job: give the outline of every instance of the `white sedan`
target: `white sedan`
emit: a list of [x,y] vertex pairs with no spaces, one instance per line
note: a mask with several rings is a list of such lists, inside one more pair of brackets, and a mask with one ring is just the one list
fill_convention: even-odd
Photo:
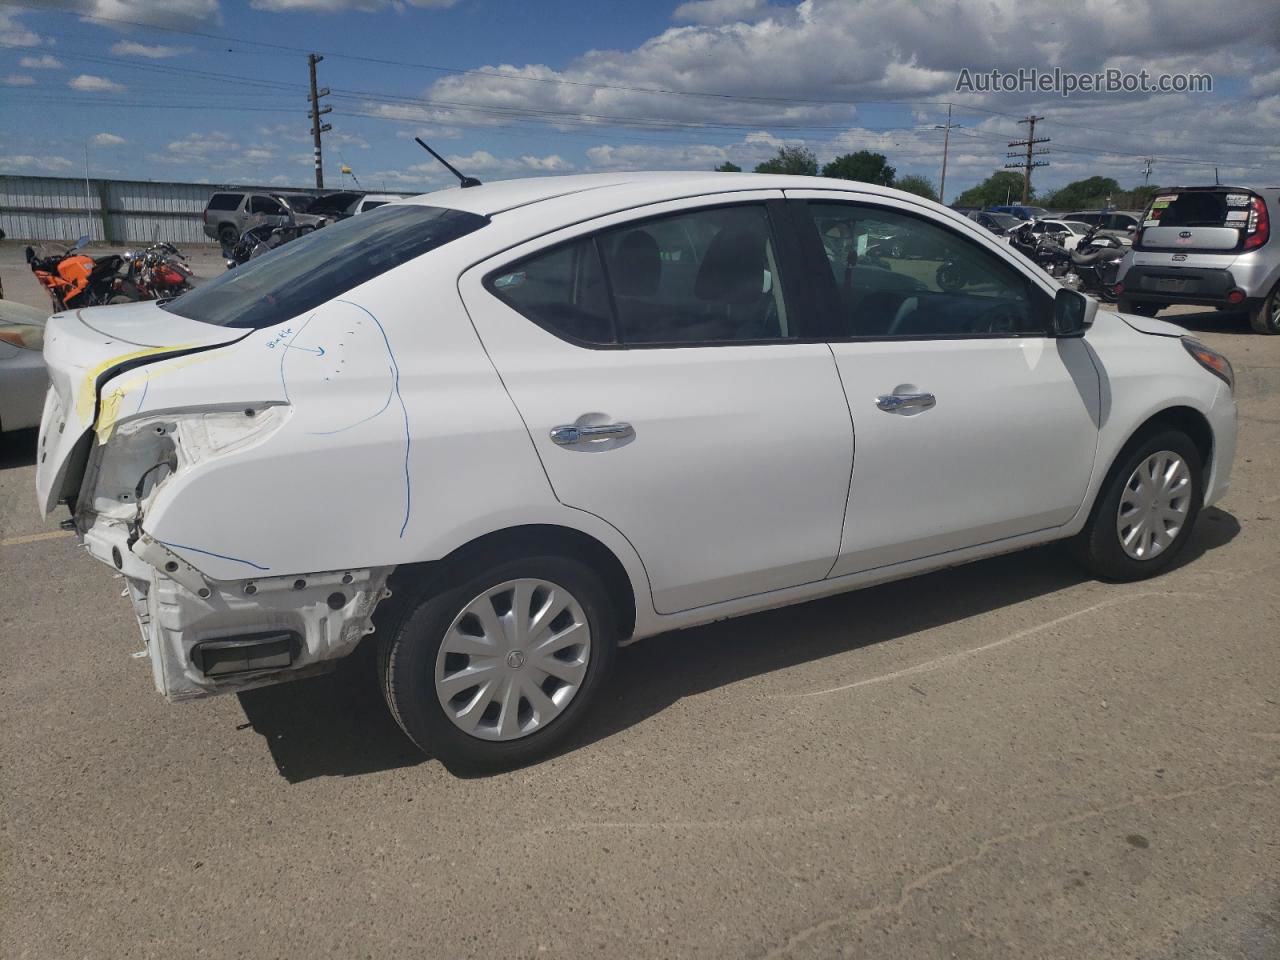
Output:
[[579,723],[604,682],[618,645],[666,631],[798,602],[1051,541],[1064,541],[1094,575],[1123,581],[1163,572],[1185,547],[1199,512],[1227,491],[1237,429],[1229,362],[1166,322],[1097,312],[1095,301],[1058,285],[968,218],[912,195],[857,182],[787,176],[625,173],[516,181],[448,190],[385,206],[304,237],[175,300],[60,313],[48,322],[45,353],[52,379],[39,440],[38,495],[46,513],[65,503],[89,552],[124,574],[160,692],[177,701],[321,672],[367,639],[378,645],[386,701],[410,738],[453,768],[496,769],[542,756]]
[[34,427],[39,424],[42,405],[49,381],[41,351],[43,334],[47,311],[0,298],[0,433]]

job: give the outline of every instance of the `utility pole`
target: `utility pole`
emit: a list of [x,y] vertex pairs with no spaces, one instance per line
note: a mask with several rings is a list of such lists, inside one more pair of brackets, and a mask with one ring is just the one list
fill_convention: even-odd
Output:
[[1155,159],[1151,157],[1146,157],[1143,162],[1145,166],[1144,175],[1144,186],[1149,185],[1149,180],[1152,170],[1152,166]]
[[[939,191],[939,201],[945,204],[945,183],[949,144],[949,134],[952,127],[952,103],[948,101],[948,113],[946,125],[935,125],[933,129],[944,129],[944,153],[942,163]],[[961,124],[953,124],[957,127],[962,126]]]
[[332,129],[330,124],[319,122],[322,115],[331,112],[332,106],[319,107],[319,98],[330,94],[329,88],[317,88],[316,66],[324,57],[313,53],[308,55],[310,79],[310,99],[311,109],[308,115],[311,120],[314,151],[315,183],[317,188],[324,188],[323,177],[321,143],[321,134]]
[[1033,160],[1034,155],[1049,154],[1049,149],[1034,149],[1034,144],[1050,142],[1050,137],[1035,138],[1035,123],[1046,118],[1042,116],[1031,115],[1017,123],[1025,123],[1029,125],[1028,139],[1009,142],[1008,147],[1025,147],[1025,156],[1019,152],[1006,153],[1008,158],[1025,157],[1020,162],[1004,164],[1006,168],[1021,168],[1024,172],[1024,180],[1022,201],[1023,205],[1029,202],[1031,190],[1031,170],[1035,167],[1046,166],[1050,162],[1043,160]]

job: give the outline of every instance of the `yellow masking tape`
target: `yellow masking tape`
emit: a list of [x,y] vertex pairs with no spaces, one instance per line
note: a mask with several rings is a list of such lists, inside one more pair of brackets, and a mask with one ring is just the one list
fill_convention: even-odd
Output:
[[100,376],[113,366],[146,356],[157,356],[189,349],[199,345],[195,344],[184,344],[176,346],[154,347],[116,356],[104,361],[88,371],[85,375],[77,401],[76,413],[82,422],[87,422],[92,417],[95,405],[97,380]]

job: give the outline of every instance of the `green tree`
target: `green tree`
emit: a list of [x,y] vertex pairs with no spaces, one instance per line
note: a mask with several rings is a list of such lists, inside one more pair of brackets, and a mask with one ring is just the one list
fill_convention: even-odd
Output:
[[757,165],[754,169],[756,173],[799,175],[817,175],[817,158],[813,152],[802,146],[782,146],[774,157]]
[[1094,176],[1088,178],[1072,182],[1044,197],[1042,202],[1044,206],[1062,210],[1071,210],[1101,208],[1110,199],[1114,202],[1115,198],[1121,191],[1118,181],[1108,177]]
[[714,172],[741,172],[741,167],[735,164],[731,161],[726,160],[725,162],[714,168]]
[[[985,207],[1021,202],[1023,186],[1023,178],[1021,174],[1005,170],[998,170],[981,183],[962,192],[953,205],[958,206]],[[1035,193],[1032,189],[1030,199],[1035,199]]]
[[894,185],[896,188],[936,202],[939,198],[933,183],[929,178],[918,175],[908,175],[896,181]]
[[896,173],[895,168],[889,165],[884,155],[866,150],[862,150],[854,153],[839,156],[823,167],[821,174],[825,177],[853,180],[886,186],[893,186]]

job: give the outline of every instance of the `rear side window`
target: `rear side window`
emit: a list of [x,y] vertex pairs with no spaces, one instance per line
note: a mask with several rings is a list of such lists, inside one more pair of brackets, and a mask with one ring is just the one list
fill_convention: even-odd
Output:
[[476,230],[489,222],[485,217],[463,211],[416,205],[389,206],[318,230],[279,247],[200,286],[177,299],[162,305],[162,309],[192,319],[221,326],[256,329],[270,326],[308,311],[395,267]]
[[243,194],[221,193],[217,193],[212,196],[208,204],[207,209],[211,210],[226,211],[234,211],[238,208],[243,197]]
[[555,334],[585,344],[653,345],[702,344],[776,340],[791,336],[768,216],[763,205],[741,205],[711,208],[630,223],[545,251],[489,275],[487,289],[514,309]]

